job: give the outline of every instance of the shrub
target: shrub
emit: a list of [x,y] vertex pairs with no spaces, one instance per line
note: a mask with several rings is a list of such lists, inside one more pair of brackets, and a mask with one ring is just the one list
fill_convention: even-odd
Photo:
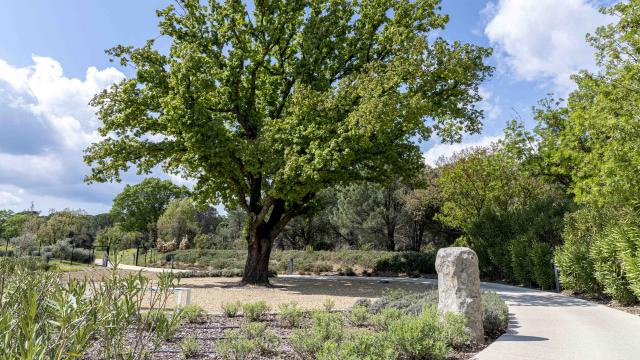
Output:
[[533,269],[532,273],[533,281],[544,290],[551,289],[555,287],[555,277],[552,260],[553,253],[551,247],[545,243],[534,243],[530,251],[531,264]]
[[254,352],[257,347],[256,343],[240,335],[240,330],[231,330],[226,332],[225,333],[226,339],[220,340],[217,343],[217,347],[219,352],[225,360],[226,359],[243,360],[248,358],[251,353]]
[[432,252],[414,252],[406,251],[404,252],[396,253],[389,258],[385,258],[380,260],[375,264],[374,271],[379,272],[406,273],[435,274],[435,254]]
[[587,293],[591,294],[600,292],[602,289],[595,276],[595,265],[590,253],[591,246],[595,241],[597,234],[601,232],[604,224],[609,221],[603,218],[603,214],[593,209],[587,207],[572,213],[565,216],[564,227],[562,235],[564,242],[555,252],[555,260],[559,270],[560,280],[564,288],[580,293]]
[[419,317],[407,315],[390,324],[387,335],[391,342],[394,344],[400,358],[409,359],[422,359],[445,360],[450,350],[446,341],[442,325],[439,320],[439,316],[434,306],[427,306]]
[[280,323],[287,327],[300,327],[304,316],[302,310],[297,307],[297,302],[290,302],[290,303],[279,304],[280,314],[279,312],[278,316]]
[[194,304],[190,304],[182,309],[182,317],[190,323],[202,323],[206,321],[206,313],[203,308],[199,306]]
[[251,322],[258,321],[262,321],[265,316],[270,310],[270,308],[266,302],[262,300],[254,303],[246,303],[242,305],[243,312],[244,318]]
[[514,279],[519,283],[525,286],[532,286],[532,264],[530,254],[532,242],[526,235],[518,237],[512,241],[510,245],[511,265]]
[[150,311],[149,311],[142,316],[143,326],[145,330],[154,332],[163,340],[168,340],[173,337],[179,325],[181,317],[181,311],[177,310],[172,312],[171,315],[167,315],[163,309],[155,309]]
[[398,358],[393,346],[384,334],[378,334],[369,330],[359,329],[348,333],[343,341],[339,343],[332,341],[325,343],[322,349],[317,355],[317,360],[338,360],[347,359],[354,360],[358,359],[381,360],[390,360]]
[[381,310],[378,314],[370,316],[370,321],[373,326],[376,330],[383,331],[388,330],[389,324],[401,318],[407,314],[405,310],[387,307]]
[[312,326],[308,329],[294,331],[293,335],[290,339],[290,343],[296,353],[301,357],[305,359],[314,359],[316,354],[321,351],[327,342],[334,342],[338,343],[342,340],[344,333],[344,326],[341,314],[324,311],[315,311],[312,316]]
[[616,301],[624,305],[628,305],[636,302],[637,298],[631,290],[629,280],[626,275],[626,269],[624,260],[621,255],[625,242],[630,238],[639,236],[631,226],[625,224],[623,225],[614,226],[606,231],[602,236],[599,236],[593,244],[591,250],[591,257],[594,261],[595,273],[596,279],[603,285],[605,293],[609,295]]
[[[0,320],[0,348],[4,357],[13,359],[28,358],[47,358],[78,359],[91,349],[107,359],[125,358],[133,360],[141,359],[165,339],[162,320],[156,320],[162,314],[166,320],[179,319],[179,313],[175,312],[170,318],[158,311],[165,307],[172,287],[176,285],[171,273],[160,274],[157,283],[152,283],[140,273],[123,276],[114,271],[101,279],[99,284],[81,280],[59,281],[57,274],[32,270],[32,265],[42,263],[42,259],[1,259],[0,264],[0,281],[4,290]],[[144,321],[154,319],[150,326],[155,331],[146,331]],[[144,292],[151,285],[158,290],[151,293]],[[143,304],[151,315],[141,312]]]
[[362,326],[367,323],[369,316],[369,311],[367,307],[361,306],[355,306],[347,313],[347,317],[353,325],[358,326]]
[[200,346],[196,339],[192,337],[186,337],[181,341],[180,346],[181,351],[184,357],[188,359],[193,357],[197,355],[200,350]]
[[93,251],[90,249],[86,249],[74,247],[70,239],[59,241],[55,244],[43,247],[42,252],[48,258],[52,258],[90,264],[93,263],[94,259]]
[[249,358],[250,354],[255,352],[261,356],[269,356],[277,353],[277,349],[280,341],[276,336],[266,330],[267,325],[260,323],[250,323],[244,325],[239,329],[226,331],[225,334],[226,339],[219,341],[217,344],[219,351],[224,359],[237,359],[237,360]]
[[425,305],[437,304],[438,300],[438,294],[437,290],[433,290],[422,293],[416,292],[410,292],[403,290],[392,290],[384,293],[382,297],[373,302],[370,308],[370,311],[375,314],[380,312],[385,308],[389,307],[404,310],[408,313],[414,315],[421,313]]
[[353,306],[362,306],[367,308],[368,310],[371,306],[371,300],[367,298],[357,298]]
[[334,300],[331,298],[325,298],[323,301],[323,309],[328,312],[330,312],[334,309],[335,305],[335,300]]
[[239,301],[235,301],[233,302],[229,302],[223,303],[222,302],[221,307],[225,316],[229,318],[235,317],[237,316],[239,311],[242,307],[242,303]]
[[503,334],[507,329],[509,318],[508,308],[504,301],[495,293],[483,293],[481,298],[483,306],[483,325],[485,336],[493,339]]

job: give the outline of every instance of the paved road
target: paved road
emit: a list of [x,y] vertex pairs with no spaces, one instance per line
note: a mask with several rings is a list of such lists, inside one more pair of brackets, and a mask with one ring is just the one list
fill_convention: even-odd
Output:
[[[482,289],[486,291],[496,291],[509,305],[510,318],[508,331],[474,358],[478,360],[640,360],[640,317],[587,301],[554,293],[490,283],[482,283]],[[349,279],[367,281],[375,280],[395,282],[437,284],[437,279],[382,277],[308,276],[296,275],[281,275],[282,278],[309,278],[321,280],[342,280]],[[128,265],[127,269],[140,269],[157,272],[167,269],[142,268]]]
[[[489,283],[482,283],[482,289],[486,291],[496,291],[509,305],[510,318],[508,331],[474,358],[478,360],[640,360],[640,317],[587,301],[549,292],[545,292],[511,286]],[[431,279],[379,278],[384,281],[419,282],[437,285],[437,280]],[[345,278],[335,277],[314,276],[313,278],[322,279]]]
[[[137,271],[141,270],[155,273],[170,272],[189,272],[189,270],[174,269],[164,268],[158,268],[138,266],[132,265],[122,264],[118,264],[118,269],[125,270],[130,270]],[[95,265],[102,266],[104,260],[100,259],[95,259]],[[113,268],[113,264],[109,261],[108,268]]]

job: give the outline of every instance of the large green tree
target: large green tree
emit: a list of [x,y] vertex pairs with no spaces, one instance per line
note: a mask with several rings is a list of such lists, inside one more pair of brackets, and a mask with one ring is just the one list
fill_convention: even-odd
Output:
[[136,75],[98,94],[92,101],[102,122],[101,134],[107,138],[87,148],[86,160],[93,168],[88,181],[107,181],[120,178],[120,173],[134,164],[140,172],[149,172],[159,165],[168,172],[196,180],[195,194],[206,201],[221,201],[229,208],[241,207],[249,214],[246,234],[248,253],[243,282],[267,284],[268,263],[274,238],[322,189],[362,181],[381,182],[422,167],[422,157],[415,140],[426,140],[434,133],[447,142],[459,140],[463,132],[478,132],[482,113],[475,105],[480,99],[478,86],[492,71],[484,62],[491,49],[445,40],[437,35],[449,19],[440,12],[439,0],[289,0],[253,1],[253,12],[240,0],[215,1],[177,0],[177,5],[158,11],[161,35],[168,45],[168,52],[158,50],[152,39],[142,47],[118,46],[109,51],[123,65],[133,66]]
[[171,181],[154,178],[147,178],[138,184],[134,185],[126,185],[122,192],[114,198],[112,208],[110,213],[112,218],[115,223],[119,224],[120,228],[126,232],[139,232],[144,234],[148,234],[148,240],[153,244],[157,237],[157,222],[159,218],[165,211],[171,200],[186,197],[189,192],[187,188],[175,185]]

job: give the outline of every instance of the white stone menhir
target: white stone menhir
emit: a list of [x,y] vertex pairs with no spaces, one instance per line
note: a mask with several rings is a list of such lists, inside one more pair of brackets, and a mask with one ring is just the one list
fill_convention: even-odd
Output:
[[438,287],[439,297],[438,308],[442,313],[451,312],[463,314],[467,320],[467,331],[472,341],[480,344],[484,343],[484,334],[482,322],[482,308],[478,260],[476,253],[471,249],[463,247],[440,248],[437,254],[436,261],[436,270],[438,274]]

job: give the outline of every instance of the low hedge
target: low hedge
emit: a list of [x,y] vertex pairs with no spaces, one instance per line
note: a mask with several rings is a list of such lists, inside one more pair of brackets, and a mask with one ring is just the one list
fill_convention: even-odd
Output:
[[[348,273],[365,273],[374,272],[378,273],[415,275],[424,274],[435,274],[435,252],[398,252],[353,250],[331,251],[276,250],[271,253],[270,269],[279,273],[287,272],[290,258],[293,258],[294,264],[293,271],[299,273],[320,273],[335,272],[346,273],[344,269],[349,269]],[[174,251],[164,254],[164,263],[171,261],[191,267],[213,271],[227,270],[231,271],[244,268],[247,250],[213,250],[191,249]]]

